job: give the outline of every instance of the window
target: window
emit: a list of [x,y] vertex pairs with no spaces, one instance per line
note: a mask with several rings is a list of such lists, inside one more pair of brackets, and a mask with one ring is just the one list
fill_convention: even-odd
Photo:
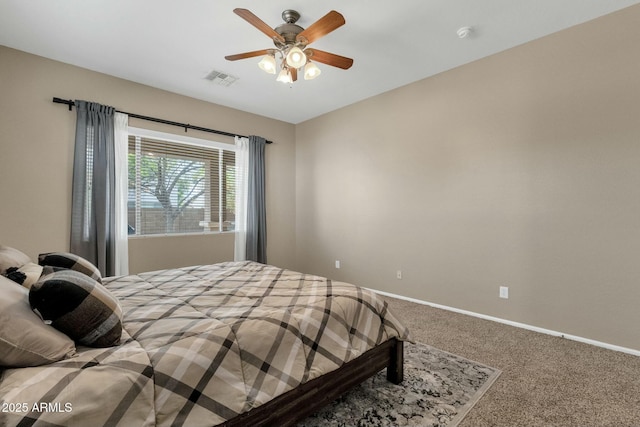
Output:
[[203,140],[130,128],[128,143],[128,222],[130,235],[149,235],[187,233],[199,233],[233,231],[235,227],[235,146]]

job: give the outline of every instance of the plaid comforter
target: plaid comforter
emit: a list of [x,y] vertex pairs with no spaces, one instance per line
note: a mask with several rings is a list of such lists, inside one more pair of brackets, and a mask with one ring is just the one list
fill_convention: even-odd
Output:
[[252,262],[228,263],[166,270],[106,279],[104,284],[119,300],[124,313],[122,345],[105,349],[79,348],[80,356],[41,367],[4,370],[0,384],[0,400],[13,404],[12,411],[0,411],[0,425],[43,426],[213,426],[258,406],[309,380],[334,370],[373,347],[393,337],[408,339],[408,331],[389,313],[385,302],[374,293],[351,285]]

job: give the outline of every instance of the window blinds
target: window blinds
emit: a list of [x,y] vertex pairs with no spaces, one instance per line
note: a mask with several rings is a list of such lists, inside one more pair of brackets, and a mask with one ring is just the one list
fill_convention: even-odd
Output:
[[234,229],[235,219],[235,151],[183,143],[130,134],[128,142],[129,148],[128,160],[129,172],[128,217],[130,234],[143,235],[185,233],[200,233],[230,231]]

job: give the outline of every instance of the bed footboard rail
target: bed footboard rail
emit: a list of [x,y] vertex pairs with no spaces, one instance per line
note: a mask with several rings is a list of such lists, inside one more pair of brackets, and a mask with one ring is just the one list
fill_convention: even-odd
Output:
[[246,413],[240,415],[222,424],[226,427],[238,426],[274,426],[283,427],[292,426],[331,402],[347,391],[385,368],[387,369],[387,379],[394,384],[399,384],[403,379],[404,346],[402,341],[392,338],[365,353],[334,371],[312,380],[280,396],[269,402]]

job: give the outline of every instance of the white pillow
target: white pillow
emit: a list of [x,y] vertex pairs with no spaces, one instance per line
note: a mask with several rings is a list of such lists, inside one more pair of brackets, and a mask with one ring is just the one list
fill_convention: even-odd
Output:
[[31,310],[28,297],[29,293],[28,289],[0,275],[0,366],[16,368],[20,367],[39,366],[75,356],[76,350],[74,342],[68,337],[51,326],[45,324],[39,316]]
[[8,273],[7,277],[17,282],[28,289],[35,283],[39,280],[41,276],[43,271],[43,267],[39,265],[32,262],[30,262],[18,268],[17,272],[24,274],[24,280],[20,283],[16,280]]
[[8,268],[15,267],[19,268],[28,263],[32,261],[27,255],[20,251],[14,248],[2,245],[0,245],[0,274],[4,274]]

